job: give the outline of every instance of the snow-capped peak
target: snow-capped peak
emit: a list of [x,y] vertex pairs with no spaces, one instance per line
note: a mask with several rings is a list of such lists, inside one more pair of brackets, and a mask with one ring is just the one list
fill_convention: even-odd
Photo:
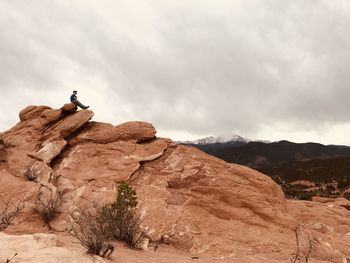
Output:
[[250,142],[250,140],[246,138],[244,138],[236,134],[235,134],[229,133],[231,134],[225,134],[218,136],[211,136],[200,139],[198,139],[194,141],[191,142],[194,144],[209,144],[220,143],[237,142],[241,142],[246,143]]

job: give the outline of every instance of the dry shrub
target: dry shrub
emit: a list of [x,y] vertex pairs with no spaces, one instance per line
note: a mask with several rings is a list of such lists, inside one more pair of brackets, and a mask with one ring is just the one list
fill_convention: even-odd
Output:
[[5,263],[11,263],[14,258],[19,254],[17,253],[15,253],[10,259],[6,259]]
[[121,220],[120,219],[119,226],[116,237],[118,240],[125,241],[127,245],[131,248],[137,248],[137,247],[143,239],[145,237],[146,233],[140,226],[141,222],[141,218],[140,214],[135,211],[127,213]]
[[301,247],[300,241],[302,233],[301,229],[299,224],[298,223],[294,229],[294,232],[296,240],[296,251],[294,255],[290,260],[291,263],[296,263],[304,260],[305,258],[305,263],[308,263],[312,252],[313,246],[312,241],[308,233],[307,235],[307,239],[308,243],[307,246],[307,251],[304,251],[302,254],[302,250],[304,250],[306,249]]
[[103,217],[102,209],[103,208],[95,204],[91,207],[78,207],[76,211],[71,214],[73,221],[72,233],[80,242],[87,250],[88,253],[98,255],[104,257],[108,257],[114,252],[114,247],[108,242],[110,238],[110,234],[108,229],[108,225]]
[[119,184],[116,201],[102,206],[95,205],[92,207],[78,207],[76,213],[70,214],[74,222],[73,229],[73,234],[88,251],[90,253],[102,256],[105,256],[107,248],[112,248],[112,253],[114,249],[112,245],[108,242],[112,240],[124,241],[130,248],[136,248],[142,239],[145,237],[146,233],[141,227],[141,218],[136,209],[137,203],[136,191],[131,188],[126,182]]
[[109,230],[109,238],[113,240],[123,241],[127,244],[129,248],[137,248],[140,243],[147,233],[140,227],[141,223],[141,217],[139,213],[134,209],[125,212],[121,214],[112,209],[110,205],[107,205],[102,208],[102,216],[103,220],[107,223],[107,227]]
[[40,216],[45,224],[46,225],[51,229],[50,222],[52,220],[59,214],[59,210],[58,209],[62,203],[62,199],[63,193],[59,191],[50,191],[49,195],[42,192],[40,192],[35,202],[35,210]]
[[39,182],[38,175],[37,175],[35,170],[32,168],[31,168],[27,170],[25,174],[26,178],[30,181],[37,182]]
[[0,232],[4,230],[8,227],[18,214],[24,207],[24,202],[23,200],[15,201],[17,202],[12,202],[8,199],[4,193],[0,193]]

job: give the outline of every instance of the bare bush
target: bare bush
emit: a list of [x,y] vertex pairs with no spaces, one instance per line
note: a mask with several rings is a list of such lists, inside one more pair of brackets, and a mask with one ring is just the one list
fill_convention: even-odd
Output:
[[8,227],[18,214],[24,207],[24,202],[21,200],[14,203],[9,200],[4,193],[0,193],[0,232],[4,230]]
[[300,228],[298,224],[294,229],[294,231],[296,239],[297,251],[296,251],[294,259],[291,259],[291,263],[296,263],[300,256],[300,241],[299,243]]
[[102,207],[95,205],[91,207],[78,207],[76,211],[71,214],[73,221],[72,233],[80,242],[87,250],[88,253],[98,255],[104,257],[108,257],[114,252],[114,247],[108,242],[110,238],[110,234],[108,228],[108,224],[103,216]]
[[141,223],[141,219],[140,214],[134,211],[133,212],[126,215],[124,217],[119,223],[119,237],[117,236],[118,239],[126,242],[127,245],[131,248],[137,248],[141,241],[142,241],[146,234],[145,230],[144,230],[140,227]]
[[6,259],[5,263],[9,263],[13,261],[12,260],[19,254],[17,253],[15,253],[10,259]]
[[313,247],[312,242],[309,235],[308,236],[308,247],[309,245],[307,253],[305,257],[305,263],[308,263],[309,261],[309,259],[311,255]]
[[58,191],[50,191],[50,195],[46,195],[42,192],[39,194],[35,202],[35,210],[40,216],[45,224],[46,225],[51,229],[50,222],[52,220],[59,214],[59,210],[58,209],[62,203],[62,192]]
[[30,181],[37,182],[39,181],[38,175],[37,175],[35,170],[32,168],[31,168],[27,170],[25,174],[26,178]]
[[300,242],[301,230],[299,224],[296,224],[298,225],[294,228],[294,232],[296,240],[296,244],[297,248],[294,258],[292,258],[290,259],[291,263],[293,263],[300,262],[305,256],[305,263],[308,263],[313,249],[312,241],[310,238],[309,234],[307,234],[308,246],[307,250],[304,256],[303,254],[302,256]]

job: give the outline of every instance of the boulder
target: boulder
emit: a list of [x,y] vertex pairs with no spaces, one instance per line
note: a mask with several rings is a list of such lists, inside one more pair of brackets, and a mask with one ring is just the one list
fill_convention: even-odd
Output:
[[66,137],[74,132],[85,124],[92,118],[94,114],[92,111],[88,110],[83,110],[67,116],[61,119],[57,124],[50,127],[46,130],[46,134],[42,137],[47,138],[51,141],[66,138]]
[[109,124],[95,124],[89,127],[76,138],[78,139],[91,141],[97,143],[111,143],[120,140],[132,140],[137,142],[150,140],[155,139],[156,131],[152,124],[144,122],[136,122],[129,122],[118,125],[114,127]]
[[20,121],[24,121],[34,119],[40,116],[46,110],[51,108],[47,106],[36,106],[32,105],[27,107],[21,111],[20,111],[19,115]]
[[14,175],[20,177],[26,177],[27,172],[33,164],[35,161],[35,159],[29,156],[27,152],[15,149],[8,149],[7,151],[6,149],[5,160],[5,164],[4,164],[7,168],[6,170],[13,174]]
[[62,115],[62,110],[60,109],[47,109],[42,112],[41,117],[42,117],[48,121],[49,122],[55,121],[59,119]]
[[64,104],[64,105],[61,109],[63,113],[69,112],[73,112],[77,111],[78,107],[73,103],[66,103],[68,104]]
[[328,256],[334,262],[347,262],[346,259],[350,260],[350,252],[349,248],[350,236],[350,211],[346,208],[336,204],[337,201],[330,203],[325,203],[295,200],[288,200],[287,205],[288,211],[295,217],[297,221],[307,229],[309,229],[310,235],[310,239],[316,244],[322,245],[314,248],[314,258],[321,260]]
[[30,155],[38,159],[39,159],[46,163],[50,163],[52,160],[53,159],[60,154],[67,144],[68,143],[64,140],[63,139],[59,140],[53,141],[48,141],[44,142],[41,149]]

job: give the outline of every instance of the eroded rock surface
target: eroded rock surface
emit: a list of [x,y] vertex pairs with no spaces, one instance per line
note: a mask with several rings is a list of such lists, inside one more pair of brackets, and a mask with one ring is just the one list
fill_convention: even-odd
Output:
[[22,235],[17,236],[15,235],[7,235],[3,233],[0,233],[0,238],[1,242],[0,249],[0,258],[1,262],[8,262],[5,260],[11,260],[12,263],[23,262],[29,263],[42,262],[48,263],[63,262],[90,263],[105,262],[101,257],[85,255],[79,251],[58,246],[55,234],[44,234]]
[[[230,259],[230,262],[260,262],[264,259],[274,262],[289,262],[298,255],[302,262],[309,258],[313,260],[309,262],[345,262],[350,256],[350,211],[340,205],[317,202],[287,201],[280,187],[268,177],[249,168],[226,163],[189,146],[178,145],[169,139],[157,138],[155,128],[151,124],[143,122],[130,122],[115,126],[106,123],[90,122],[94,112],[87,110],[77,111],[75,104],[67,104],[59,109],[52,109],[46,106],[30,106],[20,112],[20,121],[16,126],[0,135],[0,191],[13,200],[22,199],[26,201],[26,207],[8,231],[12,233],[29,233],[44,232],[48,230],[33,211],[35,201],[39,194],[60,191],[63,195],[63,202],[60,208],[60,215],[51,224],[52,230],[58,233],[65,232],[69,223],[69,213],[75,210],[77,204],[105,203],[114,200],[116,193],[116,186],[123,181],[129,181],[132,186],[136,188],[143,217],[143,225],[149,229],[149,236],[145,243],[161,241],[180,250],[220,259]],[[297,247],[296,232],[298,236],[299,248]]]

